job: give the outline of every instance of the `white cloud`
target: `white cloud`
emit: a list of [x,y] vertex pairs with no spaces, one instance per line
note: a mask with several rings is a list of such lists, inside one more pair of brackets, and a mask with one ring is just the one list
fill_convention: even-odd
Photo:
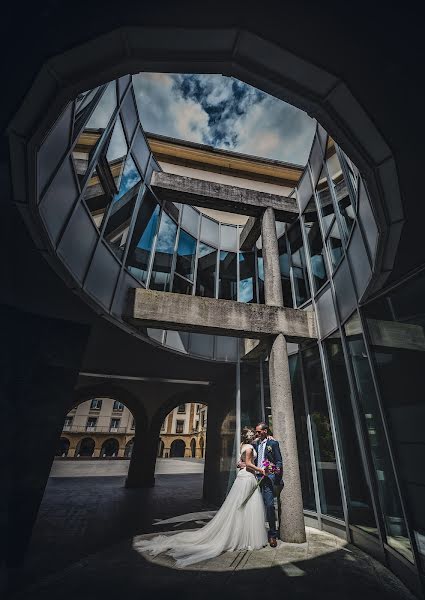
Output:
[[247,154],[300,164],[306,164],[315,128],[315,121],[302,111],[237,80],[219,75],[194,75],[149,73],[135,76],[134,83],[142,124],[147,131],[190,141],[209,144]]

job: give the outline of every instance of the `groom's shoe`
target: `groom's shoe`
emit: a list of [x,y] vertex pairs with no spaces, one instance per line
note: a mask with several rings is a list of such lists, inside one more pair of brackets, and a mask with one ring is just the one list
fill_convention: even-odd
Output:
[[273,548],[275,548],[277,545],[277,539],[274,537],[270,537],[269,540],[269,545]]

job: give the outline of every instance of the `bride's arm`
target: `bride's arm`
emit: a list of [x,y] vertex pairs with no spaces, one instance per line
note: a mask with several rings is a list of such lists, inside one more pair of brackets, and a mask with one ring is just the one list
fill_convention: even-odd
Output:
[[264,469],[255,465],[252,460],[253,455],[253,451],[252,448],[247,448],[245,452],[245,461],[246,469],[252,472],[256,472],[262,475],[266,475]]

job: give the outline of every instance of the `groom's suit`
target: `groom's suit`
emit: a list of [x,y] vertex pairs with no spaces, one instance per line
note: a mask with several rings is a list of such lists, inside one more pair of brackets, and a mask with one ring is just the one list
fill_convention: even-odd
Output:
[[276,440],[271,440],[266,438],[263,442],[258,442],[253,445],[257,453],[256,464],[261,467],[264,460],[274,463],[280,470],[280,474],[269,474],[264,480],[261,486],[263,499],[266,510],[267,519],[269,524],[269,538],[273,537],[277,537],[276,518],[274,504],[274,485],[279,485],[282,480],[282,457],[279,444]]

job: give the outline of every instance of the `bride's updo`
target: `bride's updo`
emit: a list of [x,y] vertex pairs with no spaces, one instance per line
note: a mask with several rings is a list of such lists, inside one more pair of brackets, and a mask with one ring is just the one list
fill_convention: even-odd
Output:
[[254,429],[250,427],[244,427],[241,432],[241,443],[244,444],[250,444],[255,438],[256,433]]

